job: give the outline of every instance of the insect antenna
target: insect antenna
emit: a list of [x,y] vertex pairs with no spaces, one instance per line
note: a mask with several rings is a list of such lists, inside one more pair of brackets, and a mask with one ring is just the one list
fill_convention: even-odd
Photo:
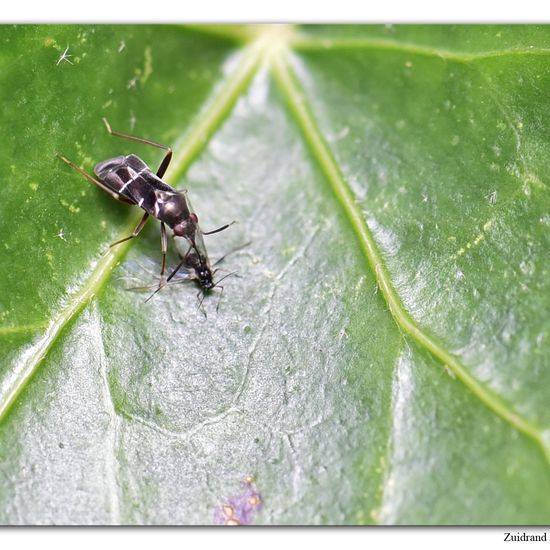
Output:
[[212,288],[215,288],[220,285],[218,284],[230,276],[234,275],[238,277],[239,277],[238,272],[234,271],[235,272],[231,272],[219,279]]
[[[222,272],[222,271],[227,273],[229,274],[223,277],[225,278],[226,276],[233,275],[238,278],[243,278],[237,271],[229,273],[227,270],[221,268],[217,268],[213,271],[213,275],[217,273],[218,272]],[[220,280],[221,282],[221,279]]]
[[237,222],[236,221],[232,221],[232,222],[216,229],[208,232],[201,231],[203,235],[211,235],[222,231],[226,229]]

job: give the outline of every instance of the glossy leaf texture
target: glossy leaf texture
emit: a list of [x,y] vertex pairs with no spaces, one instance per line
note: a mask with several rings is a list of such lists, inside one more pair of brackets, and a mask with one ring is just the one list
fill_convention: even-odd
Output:
[[[550,343],[550,221],[548,136],[550,28],[529,26],[21,26],[0,28],[1,166],[4,179],[1,212],[2,255],[0,289],[0,521],[5,524],[213,524],[246,494],[262,501],[245,519],[256,524],[547,524],[550,519],[549,353]],[[156,168],[163,152],[108,135],[100,121],[106,116],[114,129],[172,145],[175,155],[165,181],[188,191],[205,232],[236,219],[228,230],[205,238],[213,262],[225,256],[216,278],[237,271],[204,299],[202,315],[193,283],[173,284],[145,303],[160,267],[159,226],[153,219],[138,238],[109,250],[109,244],[130,234],[140,217],[138,209],[117,203],[55,157],[60,152],[91,173],[96,162],[132,151]],[[174,242],[169,242],[169,264],[177,262]]]

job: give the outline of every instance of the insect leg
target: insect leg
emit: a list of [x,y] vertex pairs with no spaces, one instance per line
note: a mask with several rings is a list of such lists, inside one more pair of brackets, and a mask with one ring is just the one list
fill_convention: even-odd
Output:
[[221,290],[216,307],[216,313],[220,312],[219,311],[219,308],[222,297],[223,296],[224,286],[219,286],[217,287]]
[[186,253],[180,262],[168,277],[166,281],[167,282],[169,282],[179,270],[187,260],[187,257],[192,248],[192,245],[190,245]]
[[171,148],[168,148],[165,157],[164,157],[158,170],[156,175],[160,178],[162,179],[170,163],[172,156],[172,152]]
[[126,139],[132,140],[159,148],[167,151],[167,152],[157,172],[157,177],[162,178],[167,169],[172,157],[172,149],[169,147],[147,139],[138,137],[123,133],[113,131],[109,123],[106,118],[102,118],[103,122],[109,134],[115,136]]
[[[158,287],[155,291],[145,302],[147,302],[157,293],[165,287],[168,283],[176,274],[185,262],[190,251],[192,247],[190,246],[184,257],[172,272],[167,278],[166,280],[161,279]],[[167,244],[164,239],[162,244],[163,248],[163,264],[162,268],[161,275],[162,276],[164,272],[165,263],[166,245]],[[164,223],[161,226],[161,237],[164,225]],[[164,230],[164,235],[166,236],[165,228]]]
[[158,292],[164,288],[165,284],[162,283],[162,280],[161,282],[156,290],[146,299],[144,303],[146,303],[150,301]]
[[161,274],[160,272],[161,277],[163,276],[165,269],[166,262],[167,244],[167,234],[166,230],[165,225],[162,221],[160,226],[161,230],[161,241],[162,259]]
[[234,221],[214,230],[207,232],[202,231],[202,234],[205,235],[209,235],[217,233],[222,231],[226,229],[232,225],[236,223],[236,221]]
[[127,237],[117,241],[111,244],[110,247],[111,248],[135,237],[139,234],[145,225],[146,222],[149,216],[149,215],[146,211],[143,216],[131,235]]
[[[206,294],[203,290],[199,290],[196,296],[197,300],[198,300],[198,304],[197,308],[202,312],[205,317],[207,319],[207,315],[205,310],[202,306],[203,302],[205,298]],[[199,295],[203,294],[202,295],[202,296]]]
[[132,205],[136,203],[127,199],[110,189],[103,183],[87,173],[81,168],[65,157],[63,155],[57,154],[58,157],[72,168],[78,172],[90,181],[96,185],[111,196],[111,197],[120,202]]

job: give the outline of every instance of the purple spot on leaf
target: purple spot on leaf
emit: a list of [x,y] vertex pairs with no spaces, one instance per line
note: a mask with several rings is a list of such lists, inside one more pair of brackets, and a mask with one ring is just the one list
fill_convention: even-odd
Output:
[[229,498],[215,508],[213,518],[215,524],[222,525],[250,525],[253,521],[257,512],[261,509],[262,505],[261,495],[255,489],[252,484],[252,478],[247,478],[243,483],[243,488],[240,494]]

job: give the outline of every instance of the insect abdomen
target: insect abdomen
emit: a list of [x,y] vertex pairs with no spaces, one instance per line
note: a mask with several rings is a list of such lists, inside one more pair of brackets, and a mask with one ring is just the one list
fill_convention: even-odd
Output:
[[157,199],[154,186],[152,186],[150,180],[158,180],[145,163],[135,155],[129,155],[112,158],[102,162],[97,165],[94,170],[96,174],[106,186],[118,194],[130,200],[148,212],[153,214],[154,207]]

